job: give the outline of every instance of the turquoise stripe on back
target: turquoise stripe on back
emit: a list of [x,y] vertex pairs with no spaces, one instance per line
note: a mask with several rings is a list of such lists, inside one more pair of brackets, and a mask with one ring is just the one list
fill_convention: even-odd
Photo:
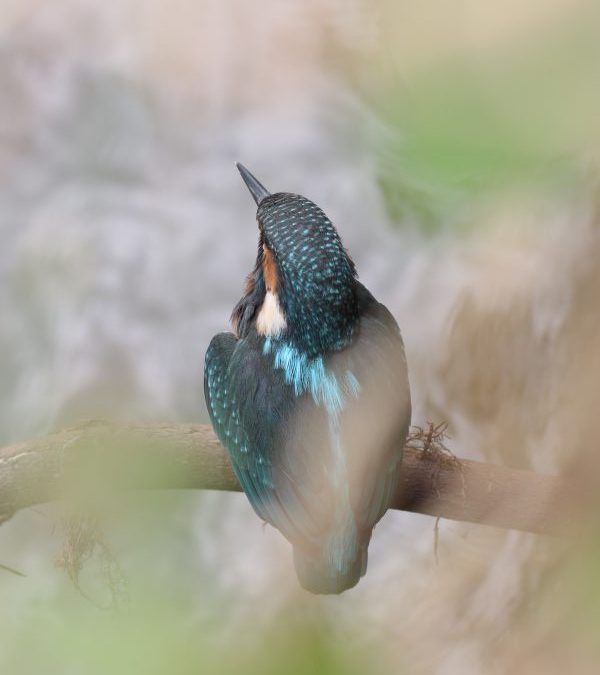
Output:
[[305,393],[310,393],[316,405],[325,407],[330,416],[337,417],[344,408],[348,397],[358,398],[360,390],[360,384],[350,369],[346,371],[340,384],[336,375],[325,366],[323,357],[309,358],[292,345],[286,342],[273,341],[268,337],[263,344],[263,355],[273,354],[273,364],[275,368],[283,370],[286,382],[294,388],[295,395],[299,396]]

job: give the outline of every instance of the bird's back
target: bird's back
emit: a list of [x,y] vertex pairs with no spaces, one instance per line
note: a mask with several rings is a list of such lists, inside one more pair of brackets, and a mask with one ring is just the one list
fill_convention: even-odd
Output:
[[205,392],[211,418],[220,440],[228,448],[235,473],[257,514],[276,527],[293,543],[296,567],[301,584],[311,592],[340,592],[355,585],[366,569],[367,549],[372,529],[390,505],[397,487],[403,448],[410,421],[410,399],[404,349],[398,328],[391,314],[358,283],[359,320],[352,340],[346,348],[320,357],[308,358],[286,341],[259,336],[253,328],[240,340],[231,334],[220,334],[213,339],[206,356]]

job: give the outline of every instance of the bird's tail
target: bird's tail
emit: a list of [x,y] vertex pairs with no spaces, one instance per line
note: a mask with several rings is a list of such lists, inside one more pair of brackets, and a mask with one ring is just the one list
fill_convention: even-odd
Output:
[[338,594],[355,586],[366,572],[368,553],[368,540],[362,542],[358,540],[356,529],[353,522],[350,527],[343,528],[326,541],[319,549],[308,552],[298,546],[294,546],[294,563],[299,582],[304,589],[317,594]]

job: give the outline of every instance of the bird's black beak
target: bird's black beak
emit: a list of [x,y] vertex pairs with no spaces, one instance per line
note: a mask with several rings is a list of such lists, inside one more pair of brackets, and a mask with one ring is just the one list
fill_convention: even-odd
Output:
[[244,181],[256,203],[258,205],[267,197],[271,194],[242,164],[236,161],[236,165]]

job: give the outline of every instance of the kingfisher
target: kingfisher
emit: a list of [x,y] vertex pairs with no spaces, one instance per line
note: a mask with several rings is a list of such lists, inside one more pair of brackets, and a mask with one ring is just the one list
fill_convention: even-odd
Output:
[[279,530],[292,545],[295,568],[301,587],[316,594],[337,594],[354,587],[366,572],[368,547],[374,527],[392,503],[398,487],[403,449],[411,420],[410,392],[403,340],[393,315],[358,280],[355,266],[332,223],[321,208],[303,196],[283,192],[271,194],[242,164],[236,165],[257,206],[258,252],[254,268],[247,278],[244,291],[231,316],[232,331],[215,335],[206,351],[204,379],[205,398],[213,428],[227,450],[237,479],[258,516]]

